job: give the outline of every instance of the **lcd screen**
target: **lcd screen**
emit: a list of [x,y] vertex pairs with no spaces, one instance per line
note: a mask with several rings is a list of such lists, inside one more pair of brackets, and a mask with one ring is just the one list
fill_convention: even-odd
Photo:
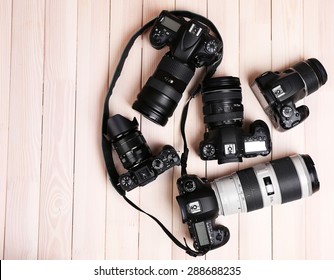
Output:
[[175,32],[177,32],[179,28],[181,25],[181,24],[177,22],[166,16],[165,16],[161,22],[162,25],[166,27]]
[[195,226],[197,233],[200,245],[202,246],[209,245],[209,241],[207,233],[205,223],[203,222],[199,222],[201,223],[196,223]]

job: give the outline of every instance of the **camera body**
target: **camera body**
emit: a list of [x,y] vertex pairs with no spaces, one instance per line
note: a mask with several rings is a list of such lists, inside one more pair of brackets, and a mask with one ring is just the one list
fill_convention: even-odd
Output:
[[262,120],[257,120],[250,125],[250,130],[249,134],[244,134],[242,127],[233,125],[218,127],[210,130],[204,134],[204,139],[200,144],[200,156],[202,160],[213,160],[217,159],[219,164],[231,162],[242,161],[242,157],[246,157],[246,158],[258,156],[258,155],[265,156],[269,154],[271,150],[271,140],[268,126]]
[[205,252],[222,246],[228,242],[229,238],[229,230],[225,227],[220,225],[220,226],[215,225],[215,219],[218,217],[219,211],[217,200],[209,182],[206,178],[201,179],[195,175],[185,175],[177,180],[177,185],[180,195],[176,197],[176,199],[181,209],[182,221],[183,223],[187,223],[190,234],[194,241],[194,247],[196,250]]
[[269,129],[265,122],[261,120],[257,120],[250,125],[250,132],[245,134],[242,128],[243,120],[243,111],[241,87],[239,78],[228,76],[208,79],[204,81],[202,91],[203,110],[204,120],[207,130],[204,135],[204,140],[200,142],[199,153],[202,160],[213,160],[217,159],[219,164],[231,162],[241,162],[243,157],[254,157],[259,155],[266,156],[271,152],[271,139]]
[[208,251],[219,247],[225,244],[229,239],[229,232],[227,228],[221,225],[215,225],[215,219],[221,215],[227,216],[233,214],[250,212],[277,204],[282,204],[307,197],[312,195],[320,189],[320,184],[313,159],[308,155],[294,155],[278,159],[265,163],[261,163],[249,168],[237,171],[229,175],[214,180],[209,182],[206,178],[200,178],[195,175],[184,175],[176,181],[180,195],[176,198],[180,208],[183,223],[187,223],[190,234],[194,241],[194,247],[200,251]]
[[155,23],[150,34],[150,42],[153,47],[159,50],[166,46],[170,47],[169,55],[180,61],[195,67],[200,67],[210,65],[212,64],[221,56],[220,51],[222,47],[222,42],[210,34],[210,30],[202,23],[194,19],[187,21],[182,17],[178,17],[166,11],[162,11]]
[[[260,87],[263,91],[263,96],[257,95],[260,103],[264,105],[265,111],[276,128],[286,130],[292,128],[304,120],[309,116],[309,110],[307,106],[303,105],[297,108],[295,103],[306,96],[304,88],[305,86],[301,79],[294,79],[298,77],[298,73],[292,71],[278,72],[271,72],[271,71],[263,74],[255,80],[255,84],[251,85],[253,90],[258,92]],[[295,80],[297,82],[291,82]]]
[[129,171],[119,176],[118,181],[122,190],[129,191],[139,186],[143,186],[151,182],[157,178],[157,176],[176,165],[180,165],[180,158],[174,148],[169,145],[164,146],[163,148],[157,156],[153,156],[151,151],[142,134],[138,129],[138,123],[135,117],[132,121],[119,114],[116,114],[108,119],[108,133],[113,147],[117,153],[124,168]]
[[171,117],[179,102],[185,89],[195,73],[195,68],[219,64],[222,58],[222,52],[223,44],[221,40],[210,34],[210,29],[205,25],[194,19],[186,20],[182,17],[178,17],[164,10],[159,16],[152,29],[150,35],[150,42],[154,48],[159,49],[169,45],[170,51],[164,55],[153,74],[148,80],[142,89],[132,107],[134,109],[153,122],[163,126],[167,123],[169,117]]
[[296,107],[295,103],[319,89],[327,80],[327,74],[325,69],[321,63],[314,58],[313,58],[300,62],[288,69],[281,72],[275,71],[277,72],[268,71],[257,77],[251,86],[252,89],[264,110],[276,128],[282,131],[290,129],[305,120],[309,115],[309,110],[307,106],[303,105]]
[[151,182],[157,178],[162,173],[176,165],[180,165],[180,159],[176,151],[173,147],[169,145],[165,145],[158,155],[149,157],[145,160],[139,164],[133,167],[126,173],[120,175],[119,180],[120,185],[124,190],[129,191],[138,186],[143,186]]

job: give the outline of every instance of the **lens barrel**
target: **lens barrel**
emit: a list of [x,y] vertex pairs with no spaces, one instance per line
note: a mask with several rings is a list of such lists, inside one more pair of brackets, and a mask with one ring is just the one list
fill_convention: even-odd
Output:
[[108,119],[108,132],[111,139],[112,144],[118,155],[125,169],[129,169],[134,166],[138,164],[151,157],[152,155],[151,151],[147,144],[145,139],[142,134],[138,129],[138,123],[135,117],[132,121],[118,114]]
[[240,126],[242,125],[243,115],[242,95],[241,93],[240,80],[236,77],[229,76],[225,77],[221,77],[213,78],[207,80],[203,82],[202,96],[203,106],[204,122],[209,129],[214,127],[231,124]]
[[291,67],[293,69],[300,75],[304,82],[306,87],[307,93],[308,95],[314,92],[327,82],[327,73],[324,67],[320,62],[320,61],[314,58],[310,58],[310,59],[305,60],[298,63]]
[[238,171],[229,176],[214,180],[211,184],[212,188],[215,192],[219,207],[219,214],[226,215],[243,212],[248,212],[272,205],[285,203],[309,196],[320,189],[320,185],[314,163],[309,155],[293,155],[295,156],[286,157],[269,162],[265,164],[258,164],[253,167]]
[[150,120],[162,126],[166,125],[168,118],[172,116],[183,93],[194,74],[195,70],[187,64],[183,63],[168,55],[165,55],[160,62],[154,74],[150,77],[140,93],[138,94],[137,98],[132,107],[134,109]]

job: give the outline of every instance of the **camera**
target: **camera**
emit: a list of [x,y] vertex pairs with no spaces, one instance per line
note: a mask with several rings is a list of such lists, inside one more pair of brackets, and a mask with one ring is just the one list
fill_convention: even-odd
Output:
[[177,184],[180,195],[176,198],[180,208],[183,222],[188,224],[188,228],[191,236],[194,240],[194,246],[197,250],[206,252],[224,245],[229,239],[229,232],[227,228],[221,225],[217,226],[214,222],[219,215],[227,215],[244,212],[248,212],[276,204],[281,204],[289,202],[309,196],[319,190],[320,185],[314,163],[310,156],[297,154],[293,156],[281,158],[264,164],[258,164],[253,167],[238,171],[228,176],[223,177],[210,182],[204,178],[201,179],[194,175],[185,175],[178,179]]
[[186,87],[194,75],[195,68],[206,66],[210,66],[221,60],[223,44],[221,40],[210,34],[210,29],[199,21],[194,19],[187,21],[182,17],[176,16],[166,11],[162,11],[155,23],[150,34],[150,43],[155,49],[160,49],[166,46],[170,46],[170,51],[165,54],[161,60],[154,73],[148,80],[142,89],[132,107],[144,116],[159,125],[164,126],[172,115]]
[[271,139],[269,129],[265,122],[261,120],[257,120],[250,125],[249,133],[244,133],[242,128],[243,118],[243,110],[241,89],[239,78],[228,76],[208,79],[203,82],[202,94],[204,123],[206,124],[207,130],[204,135],[204,140],[200,142],[199,151],[201,159],[206,160],[213,160],[217,159],[219,164],[231,162],[241,162],[243,157],[254,157],[260,155],[265,156],[269,154],[271,150]]
[[295,103],[318,89],[327,82],[327,74],[323,65],[316,58],[311,58],[300,62],[288,69],[281,72],[274,72],[268,71],[257,77],[251,85],[252,89],[264,110],[269,117],[276,128],[281,131],[290,129],[305,120],[309,114],[309,110],[307,106],[303,105],[296,107]]
[[211,183],[205,178],[201,179],[195,175],[185,175],[178,179],[177,184],[180,196],[175,197],[181,210],[182,222],[187,223],[190,235],[194,242],[193,246],[196,250],[205,252],[222,246],[228,242],[230,235],[228,228],[222,225],[216,225],[215,220],[219,215],[219,205],[214,191],[211,187]]
[[142,134],[138,129],[138,123],[135,117],[132,121],[118,114],[108,118],[108,134],[111,139],[112,145],[116,151],[124,168],[128,170],[128,172],[119,176],[119,183],[122,189],[128,192],[138,186],[143,186],[151,182],[157,178],[157,176],[176,165],[180,165],[180,159],[175,149],[169,145],[165,145],[157,156],[153,156],[151,151]]

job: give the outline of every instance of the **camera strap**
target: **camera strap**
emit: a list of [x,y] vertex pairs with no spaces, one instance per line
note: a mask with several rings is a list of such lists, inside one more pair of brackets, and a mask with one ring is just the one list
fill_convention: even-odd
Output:
[[186,138],[185,129],[186,122],[189,106],[191,100],[201,91],[202,87],[202,83],[195,88],[190,93],[190,95],[184,107],[181,115],[181,119],[180,128],[184,146],[183,148],[183,152],[181,156],[181,176],[186,175],[187,173],[187,169],[186,171],[189,151]]
[[[117,192],[123,197],[125,201],[137,210],[147,215],[157,223],[165,233],[177,246],[186,251],[186,253],[193,257],[205,255],[208,250],[202,251],[195,251],[188,246],[185,239],[184,240],[185,244],[181,243],[157,218],[143,210],[129,199],[126,197],[126,193],[120,186],[119,181],[119,174],[116,169],[112,153],[112,146],[108,134],[107,123],[110,116],[109,107],[109,101],[117,81],[120,76],[126,59],[136,39],[152,26],[153,26],[157,18],[154,18],[148,22],[131,37],[124,49],[111,81],[109,89],[105,98],[102,125],[102,150],[108,175],[111,183]],[[187,11],[171,11],[170,13],[176,16],[180,16],[197,20],[205,24],[214,32],[218,39],[222,40],[218,30],[212,22],[203,16]],[[211,77],[220,63],[222,58],[222,54],[221,57],[213,64],[206,68],[206,77]],[[183,138],[185,142],[185,147],[187,148],[185,136],[184,134]],[[197,87],[194,92],[198,92]],[[186,106],[188,107],[190,99]],[[182,156],[184,158],[184,152]]]

